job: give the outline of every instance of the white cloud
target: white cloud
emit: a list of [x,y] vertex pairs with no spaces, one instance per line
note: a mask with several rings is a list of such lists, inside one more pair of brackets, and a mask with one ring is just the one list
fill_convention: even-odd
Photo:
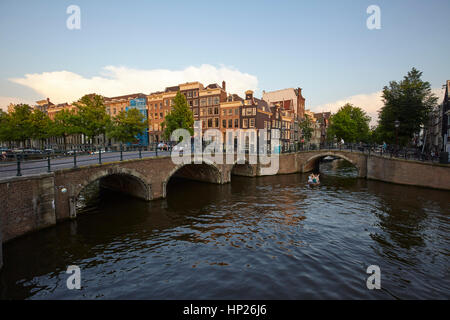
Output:
[[[338,111],[340,107],[344,106],[346,103],[350,103],[357,107],[359,107],[365,111],[371,118],[370,126],[373,126],[377,124],[378,118],[378,112],[383,106],[382,95],[382,91],[366,94],[360,94],[352,96],[332,102],[319,105],[311,107],[311,111],[318,112],[326,112],[330,111],[334,113]],[[432,92],[439,97],[438,103],[441,103],[443,98],[444,92],[442,89],[432,89]]]
[[24,103],[22,104],[34,105],[34,101],[23,99],[16,97],[10,97],[0,96],[0,109],[4,110],[2,111],[7,111],[7,108],[10,103],[17,104]]
[[53,103],[59,103],[76,101],[85,94],[95,93],[110,97],[141,92],[147,94],[154,91],[162,91],[166,87],[197,80],[205,85],[212,83],[222,84],[225,79],[228,92],[242,95],[247,89],[257,90],[258,80],[256,76],[241,72],[235,68],[223,66],[217,67],[210,65],[202,65],[198,67],[191,66],[181,70],[170,70],[164,69],[142,70],[125,67],[109,66],[104,67],[100,75],[89,78],[69,71],[46,72],[38,74],[27,74],[22,78],[8,79],[15,83],[31,88],[44,98],[49,97]]

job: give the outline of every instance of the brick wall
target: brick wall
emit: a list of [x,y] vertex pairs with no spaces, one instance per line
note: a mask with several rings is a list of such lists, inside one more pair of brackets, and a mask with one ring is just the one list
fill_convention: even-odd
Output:
[[54,197],[54,181],[53,174],[46,174],[35,177],[20,177],[11,179],[6,182],[0,182],[0,202],[1,206],[0,225],[2,228],[3,242],[7,241],[23,234],[56,224]]
[[411,185],[450,190],[450,165],[423,163],[425,162],[411,161],[396,159],[385,158],[378,156],[372,156],[368,159],[367,170],[367,178],[377,180],[400,184]]

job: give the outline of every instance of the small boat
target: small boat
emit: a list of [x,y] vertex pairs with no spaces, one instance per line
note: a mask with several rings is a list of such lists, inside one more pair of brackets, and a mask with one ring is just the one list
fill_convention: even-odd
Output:
[[322,161],[325,162],[330,162],[336,160],[336,158],[332,156],[327,156],[323,158]]
[[311,174],[308,178],[308,182],[309,186],[318,186],[320,185],[320,181],[318,176],[316,177],[312,175]]

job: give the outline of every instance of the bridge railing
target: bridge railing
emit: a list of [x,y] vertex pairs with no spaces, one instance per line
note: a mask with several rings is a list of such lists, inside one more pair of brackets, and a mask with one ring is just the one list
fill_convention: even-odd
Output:
[[[0,161],[0,178],[15,176],[21,176],[24,174],[37,174],[67,168],[76,168],[82,166],[94,164],[101,164],[107,162],[122,161],[154,157],[161,155],[169,155],[173,148],[174,144],[168,144],[154,143],[147,146],[121,146],[117,148],[87,150],[82,148],[69,150],[58,156],[48,152],[43,159],[29,160],[19,153],[15,155],[14,161]],[[389,158],[394,158],[427,162],[438,162],[440,158],[427,156],[416,149],[404,149],[398,150],[394,148],[384,149],[378,146],[355,144],[325,143],[318,145],[295,143],[297,144],[281,144],[277,150],[271,150],[270,145],[264,146],[265,152],[270,155],[272,153],[285,154],[297,152],[314,151],[340,151],[338,150],[362,153],[369,155],[376,155]],[[251,145],[244,149],[245,154],[257,154],[261,151],[259,146]],[[224,144],[223,151],[227,150]],[[202,149],[206,148],[205,144]]]

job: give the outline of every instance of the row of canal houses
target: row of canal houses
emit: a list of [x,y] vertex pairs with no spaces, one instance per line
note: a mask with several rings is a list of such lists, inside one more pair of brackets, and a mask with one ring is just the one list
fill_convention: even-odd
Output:
[[[279,129],[280,135],[280,142],[283,148],[287,148],[294,143],[302,141],[302,133],[299,126],[300,122],[307,114],[311,119],[315,129],[311,143],[318,144],[324,141],[330,112],[315,114],[305,109],[305,99],[302,95],[302,88],[290,88],[269,92],[264,91],[261,99],[255,97],[253,90],[247,90],[242,97],[237,94],[227,94],[225,80],[221,86],[215,83],[205,86],[199,82],[190,82],[166,88],[162,91],[155,92],[148,94],[138,93],[112,97],[104,97],[104,103],[108,114],[113,117],[121,112],[134,108],[138,109],[148,121],[148,128],[138,136],[135,144],[145,146],[164,141],[162,124],[166,116],[172,110],[176,94],[179,90],[186,98],[187,102],[193,113],[194,119],[201,122],[203,130],[213,128],[221,131],[225,142],[225,134],[227,129],[267,129],[269,133],[266,139],[270,140],[270,129]],[[55,105],[48,99],[37,102],[36,108],[48,114],[53,119],[56,113],[64,109],[73,109],[75,106],[65,103]],[[105,145],[111,147],[118,146],[119,142],[100,136],[94,139],[93,143],[97,145]],[[83,135],[75,135],[67,138],[67,145],[80,145],[85,143]],[[52,138],[51,145],[59,145],[63,142],[58,138]]]
[[148,121],[149,126],[147,131],[139,136],[139,144],[144,145],[163,141],[163,132],[162,123],[173,107],[174,98],[179,90],[186,98],[187,102],[193,113],[195,120],[201,122],[203,130],[213,128],[221,131],[225,140],[226,129],[280,129],[280,142],[284,147],[301,140],[301,131],[298,124],[305,117],[305,99],[302,95],[301,88],[292,88],[269,92],[263,92],[262,100],[254,97],[254,92],[250,90],[246,91],[244,97],[226,92],[226,84],[224,80],[221,86],[215,83],[205,86],[199,82],[190,82],[167,88],[163,91],[154,92],[147,95],[140,93],[108,98],[104,98],[107,112],[112,118],[120,112],[129,108],[138,108]]

